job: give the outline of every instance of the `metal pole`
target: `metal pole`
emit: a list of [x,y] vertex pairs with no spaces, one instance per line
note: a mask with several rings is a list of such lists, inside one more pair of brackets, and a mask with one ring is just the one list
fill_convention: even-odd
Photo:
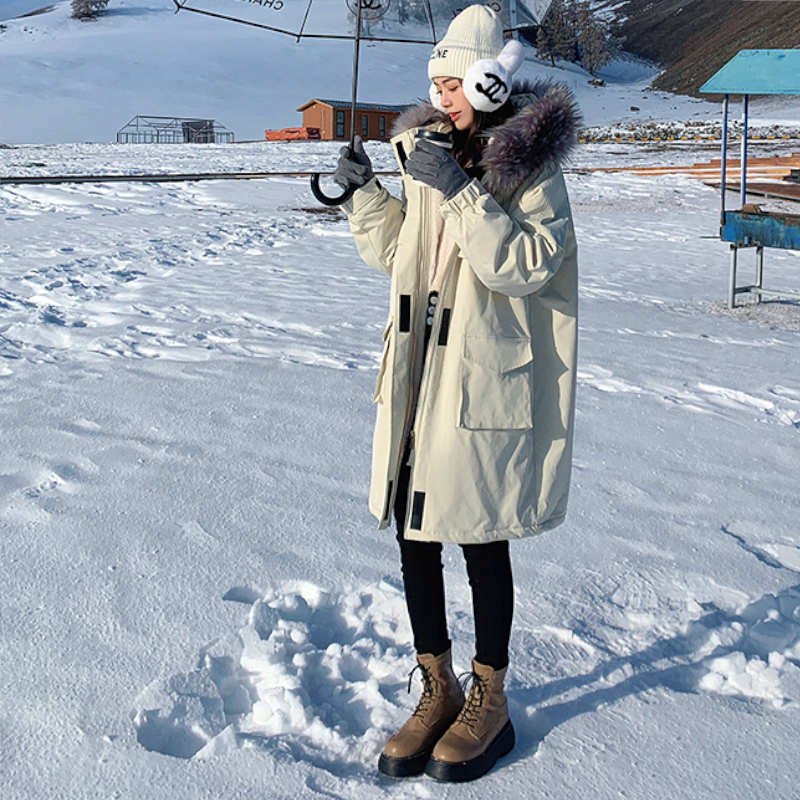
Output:
[[296,41],[299,43],[302,37],[306,23],[312,4],[312,0],[308,0],[308,6],[307,6],[300,30],[297,35]]
[[[757,246],[756,251],[757,260],[756,277],[756,286],[759,290],[762,288],[763,278],[763,246]],[[760,291],[756,293],[757,299],[756,303],[761,303],[762,296]]]
[[426,0],[426,8],[431,29],[432,40],[432,44],[436,45],[437,39],[435,25],[433,14],[430,5],[430,0]]
[[729,284],[728,307],[732,309],[735,307],[737,256],[737,247],[734,243],[730,245],[731,253],[730,275]]
[[512,29],[512,38],[519,40],[519,32],[515,30],[518,24],[518,17],[517,0],[509,0],[509,9],[510,25]]
[[721,221],[720,223],[723,227],[725,223],[726,197],[726,171],[727,149],[728,116],[729,102],[729,95],[725,93],[723,104],[722,143],[721,166]]
[[361,25],[362,0],[357,0],[358,4],[357,8],[355,37],[354,44],[353,78],[352,87],[351,122],[350,141],[349,146],[352,154],[354,148],[355,128],[355,119],[357,99],[357,90]]
[[748,119],[748,104],[749,96],[745,94],[743,98],[743,126],[741,156],[741,175],[740,179],[741,193],[741,206],[744,207],[746,200],[746,175],[747,153]]

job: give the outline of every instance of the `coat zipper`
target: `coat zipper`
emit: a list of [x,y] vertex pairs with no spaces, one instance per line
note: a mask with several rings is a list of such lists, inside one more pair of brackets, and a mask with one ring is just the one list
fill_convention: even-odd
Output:
[[[403,429],[394,470],[394,479],[392,483],[392,490],[387,507],[387,516],[378,524],[382,525],[386,519],[390,519],[395,500],[399,473],[403,465],[399,463],[402,459],[405,452],[405,444],[410,433],[409,428],[415,380],[415,372],[416,342],[417,338],[416,323],[419,305],[418,300],[420,280],[420,259],[416,260],[416,278],[413,297],[410,336],[409,362],[411,371]],[[427,233],[426,223],[427,213],[427,192],[418,187],[423,202],[421,203],[422,209],[420,224],[420,240],[422,247],[426,241]]]
[[[446,270],[440,291],[438,295],[439,300],[435,306],[434,315],[426,353],[424,355],[423,371],[420,380],[420,385],[416,400],[413,423],[409,434],[412,446],[416,449],[415,433],[418,421],[421,422],[425,411],[422,399],[427,396],[428,385],[432,379],[433,363],[441,325],[442,311],[452,269],[452,263],[453,255],[457,246],[454,244],[447,256],[447,261],[439,267]],[[406,518],[404,522],[404,530],[406,530],[413,510],[412,503],[406,503]],[[407,490],[413,490],[413,473],[412,479]]]

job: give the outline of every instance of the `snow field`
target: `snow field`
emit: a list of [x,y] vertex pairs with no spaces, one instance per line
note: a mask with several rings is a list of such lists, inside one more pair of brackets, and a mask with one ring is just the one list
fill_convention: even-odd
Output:
[[[388,735],[397,727],[399,709],[410,710],[411,700],[405,698],[405,673],[413,659],[403,595],[395,581],[334,594],[308,582],[291,582],[253,602],[239,636],[225,636],[200,649],[197,670],[152,683],[136,699],[133,719],[139,742],[148,750],[182,758],[219,756],[238,747],[257,747],[279,742],[289,743],[295,757],[336,772],[351,764],[367,779]],[[560,685],[557,694],[568,700],[591,688],[600,696],[636,681],[639,689],[665,686],[678,691],[700,691],[760,700],[778,708],[795,702],[800,686],[800,588],[792,587],[775,596],[770,594],[727,615],[711,604],[681,601],[692,594],[691,587],[672,587],[672,597],[664,598],[645,574],[629,574],[625,583],[599,581],[591,605],[602,620],[593,637],[606,625],[616,630],[604,647],[590,642],[570,628],[536,624],[523,609],[515,638],[515,661],[529,660],[543,685],[528,687],[511,678],[509,695],[514,718],[522,732],[542,741],[559,720],[546,710],[553,684]],[[625,631],[635,640],[663,624],[663,600],[670,600],[683,619],[676,636],[658,645],[660,652],[641,652],[604,660],[611,648],[624,647]],[[456,632],[468,634],[467,613],[456,605],[450,610]],[[225,597],[236,602],[249,602],[253,591],[235,587]],[[576,666],[586,671],[585,679],[570,686]],[[800,548],[785,547],[796,559]]]
[[[415,705],[419,680],[406,692],[413,657],[393,530],[378,532],[366,506],[372,396],[389,281],[360,262],[342,214],[316,206],[305,179],[0,187],[0,617],[4,641],[0,653],[0,783],[7,800],[377,798],[595,798],[794,799],[800,779],[795,752],[800,726],[800,540],[796,532],[800,387],[797,304],[773,302],[724,310],[728,251],[717,239],[718,193],[689,178],[580,173],[584,167],[691,163],[719,156],[719,145],[675,142],[646,145],[590,144],[578,146],[567,177],[581,253],[580,364],[573,487],[567,524],[544,536],[511,545],[516,601],[507,692],[518,746],[488,777],[470,787],[384,780],[374,767],[383,742]],[[151,8],[113,0],[110,14],[96,23],[69,21],[67,1],[46,14],[6,23],[0,33],[0,143],[110,139],[137,112],[215,116],[243,138],[260,139],[265,128],[299,123],[295,108],[311,96],[349,96],[350,44],[305,44],[181,13],[161,0]],[[0,150],[0,175],[333,169],[340,143],[257,143],[226,146],[21,145]],[[647,90],[655,70],[632,60],[608,65],[605,88],[590,87],[578,67],[550,68],[529,56],[520,75],[565,80],[575,91],[587,125],[606,131],[712,131],[721,122],[718,105]],[[360,100],[402,103],[426,95],[426,48],[364,46]],[[473,649],[471,598],[459,550],[444,548],[447,604],[456,673],[468,668]],[[751,104],[751,122],[760,129],[796,130],[797,100],[772,99]],[[800,287],[797,253],[767,251],[765,285]],[[752,155],[791,154],[797,142],[751,142]],[[375,169],[395,169],[388,145],[367,144]],[[381,179],[397,195],[397,178]]]
[[[133,184],[118,191],[103,184],[74,187],[23,187],[5,190],[4,220],[31,232],[39,226],[41,214],[50,219],[56,239],[41,243],[32,235],[22,249],[10,241],[0,245],[0,260],[18,275],[0,290],[0,302],[16,319],[0,333],[0,350],[8,360],[57,361],[79,351],[94,357],[158,357],[164,352],[179,360],[205,360],[213,354],[268,356],[280,350],[281,358],[302,363],[322,363],[333,367],[371,369],[380,353],[359,352],[352,338],[363,326],[335,313],[337,301],[348,303],[356,275],[346,275],[328,286],[324,298],[308,283],[309,268],[319,247],[346,240],[339,213],[332,217],[340,223],[334,230],[328,215],[311,214],[299,203],[271,211],[272,220],[242,219],[235,205],[208,191],[208,184],[185,186]],[[283,296],[283,309],[296,302],[308,310],[329,308],[322,325],[304,322],[315,315],[294,307],[290,319],[265,313],[260,297],[265,280],[271,282],[273,297]],[[185,266],[194,277],[190,283],[176,278]],[[116,228],[117,244],[109,248],[109,226]],[[236,273],[232,281],[220,283],[220,275],[230,270]],[[198,263],[206,266],[203,279],[197,269]],[[245,192],[262,190],[254,184]],[[332,334],[342,330],[344,340]],[[377,275],[365,279],[377,283]]]
[[[714,308],[726,287],[727,251],[716,239],[717,193],[688,178],[574,173],[567,176],[581,252],[580,367],[570,522],[547,535],[511,545],[517,598],[507,693],[519,743],[500,768],[472,787],[439,787],[422,778],[398,784],[378,777],[374,764],[383,742],[415,705],[420,682],[405,693],[413,658],[392,531],[377,532],[366,507],[372,393],[389,281],[360,263],[343,217],[314,208],[306,179],[38,187],[0,188],[0,430],[0,561],[8,566],[2,597],[4,640],[0,664],[8,689],[0,695],[4,754],[0,775],[10,797],[296,798],[529,796],[532,784],[553,798],[636,797],[729,798],[731,780],[750,798],[791,797],[799,779],[791,746],[798,734],[800,602],[796,488],[800,377],[794,367],[798,335],[763,307],[759,323]],[[457,673],[468,668],[472,652],[472,604],[459,550],[444,548],[448,612]],[[797,256],[769,251],[764,276],[777,285],[797,285]],[[171,154],[144,146],[140,159],[167,170]],[[613,165],[628,157],[609,148],[578,151]]]

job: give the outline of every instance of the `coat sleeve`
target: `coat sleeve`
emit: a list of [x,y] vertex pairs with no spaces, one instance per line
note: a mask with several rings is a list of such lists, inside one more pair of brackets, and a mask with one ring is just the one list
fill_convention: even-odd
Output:
[[519,192],[519,199],[510,212],[506,212],[478,180],[474,179],[455,195],[441,204],[440,211],[461,251],[478,278],[488,289],[510,296],[519,297],[539,291],[556,272],[563,261],[567,240],[572,224],[568,199],[561,171],[557,169],[545,177],[531,178]]
[[359,254],[366,263],[391,275],[393,258],[396,248],[399,232],[405,217],[405,203],[392,195],[373,177],[363,186],[356,190],[350,199],[340,206],[347,216]]

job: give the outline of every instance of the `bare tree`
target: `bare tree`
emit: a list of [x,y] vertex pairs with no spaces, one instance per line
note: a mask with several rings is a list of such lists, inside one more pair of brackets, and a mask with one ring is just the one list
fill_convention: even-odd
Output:
[[550,27],[543,21],[538,28],[536,42],[537,53],[541,59],[550,58],[552,66],[555,66],[553,39]]
[[585,0],[578,3],[578,22],[579,26],[578,43],[580,47],[580,63],[592,76],[596,75],[598,69],[610,61],[609,44],[609,34],[606,24],[593,13],[589,3]]
[[570,17],[564,0],[553,0],[540,26],[537,36],[537,50],[540,57],[549,58],[554,66],[556,59],[574,60],[575,56],[575,33],[570,24]]
[[565,24],[568,35],[569,43],[564,47],[571,50],[571,54],[567,58],[572,62],[576,63],[580,61],[581,52],[580,49],[579,39],[583,6],[586,5],[585,0],[564,0],[564,12]]
[[97,17],[105,9],[108,4],[109,0],[72,0],[72,17],[78,19],[88,19]]

